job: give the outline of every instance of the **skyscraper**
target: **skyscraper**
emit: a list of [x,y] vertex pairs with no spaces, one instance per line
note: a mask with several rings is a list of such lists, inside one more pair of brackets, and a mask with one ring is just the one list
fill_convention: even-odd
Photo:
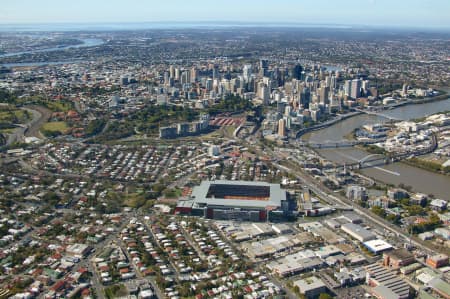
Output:
[[344,84],[344,92],[346,96],[351,96],[352,82],[351,80],[346,80]]
[[261,59],[260,62],[259,70],[260,72],[260,76],[264,76],[263,77],[268,75],[268,67],[269,63],[268,60]]
[[190,71],[190,83],[194,83],[197,82],[198,76],[198,69],[194,66],[193,66]]
[[351,92],[350,96],[354,99],[361,97],[361,90],[362,80],[360,79],[355,79],[351,81]]
[[278,135],[279,137],[283,137],[287,136],[284,134],[286,134],[285,129],[285,121],[284,119],[280,119],[278,122]]
[[293,67],[292,72],[292,78],[294,79],[301,80],[303,68],[300,64],[297,64]]
[[248,64],[246,65],[244,65],[243,70],[243,75],[244,79],[246,82],[250,81],[250,78],[252,74],[252,66]]
[[268,105],[270,101],[270,88],[264,85],[264,86],[261,87],[260,92],[261,92],[260,97],[262,98],[264,105]]
[[329,104],[329,87],[326,87],[324,86],[319,89],[319,98],[320,104],[325,105]]

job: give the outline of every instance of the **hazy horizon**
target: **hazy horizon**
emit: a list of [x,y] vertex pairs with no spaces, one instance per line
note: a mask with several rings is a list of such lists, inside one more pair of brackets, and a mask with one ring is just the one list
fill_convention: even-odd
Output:
[[197,0],[191,1],[173,0],[169,2],[164,2],[148,0],[131,0],[127,2],[116,0],[100,0],[90,1],[86,0],[72,1],[50,0],[20,0],[4,2],[0,11],[0,26],[50,24],[96,24],[167,23],[176,24],[183,23],[202,24],[206,23],[217,24],[223,23],[230,24],[292,24],[315,25],[360,26],[394,28],[423,28],[450,29],[450,1],[444,0],[427,1],[421,0],[398,1],[382,0],[355,0],[333,1],[321,0],[311,1],[279,0],[275,2],[262,3],[256,0],[238,1],[240,0],[216,1]]
[[450,27],[441,26],[429,27],[425,27],[409,25],[373,25],[351,24],[325,23],[291,22],[260,22],[256,21],[252,22],[238,21],[172,21],[138,22],[124,22],[58,22],[12,23],[0,23],[0,31],[104,31],[137,30],[168,29],[192,29],[251,28],[259,27],[264,28],[273,28],[324,29],[347,30],[401,30],[450,32]]

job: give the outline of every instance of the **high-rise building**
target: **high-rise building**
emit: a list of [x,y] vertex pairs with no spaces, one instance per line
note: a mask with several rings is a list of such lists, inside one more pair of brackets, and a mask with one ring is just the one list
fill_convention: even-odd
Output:
[[194,83],[197,82],[198,78],[198,70],[195,66],[191,68],[190,73],[190,83]]
[[175,78],[175,68],[172,64],[169,69],[169,74],[170,78]]
[[260,73],[260,77],[261,76],[263,77],[268,75],[268,68],[269,64],[268,60],[261,59],[260,62],[259,69]]
[[206,80],[206,84],[205,85],[206,89],[208,92],[212,90],[213,88],[213,80],[209,78],[209,79]]
[[337,82],[336,77],[335,75],[332,75],[330,79],[330,87],[332,90],[336,89]]
[[250,81],[250,78],[252,74],[252,65],[246,64],[248,65],[244,65],[243,70],[243,75],[244,79],[246,82]]
[[346,80],[344,84],[344,92],[346,96],[351,96],[352,85],[352,81],[350,80]]
[[270,101],[270,88],[264,85],[263,87],[262,85],[260,92],[261,92],[260,96],[263,101],[264,105],[268,105]]
[[183,71],[181,75],[181,84],[191,83],[190,82],[190,72],[188,71]]
[[301,95],[300,93],[300,103],[302,106],[302,107],[306,109],[309,108],[310,99],[311,99],[310,89],[309,88],[304,88],[302,91]]
[[280,119],[278,122],[278,136],[283,137],[287,136],[286,135],[285,125],[285,121],[284,119]]
[[357,98],[361,97],[361,90],[362,80],[360,79],[355,79],[351,81],[351,91],[350,95],[353,99],[357,99]]
[[219,76],[219,69],[218,65],[214,65],[212,71],[213,80],[217,80],[215,79],[219,80],[220,79]]
[[326,87],[324,86],[319,89],[319,100],[320,104],[325,105],[329,104],[329,87]]
[[301,80],[302,76],[303,67],[299,64],[297,64],[293,67],[292,72],[292,78],[294,79]]

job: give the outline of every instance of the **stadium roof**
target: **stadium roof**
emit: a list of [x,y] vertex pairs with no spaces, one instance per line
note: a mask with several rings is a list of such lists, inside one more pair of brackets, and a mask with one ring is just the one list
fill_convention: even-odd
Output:
[[233,181],[218,180],[214,181],[202,181],[201,185],[193,188],[193,191],[191,197],[197,206],[205,205],[211,207],[228,207],[232,206],[238,208],[266,208],[275,207],[277,208],[281,206],[281,202],[286,200],[286,192],[281,188],[279,184],[270,184],[265,182]]

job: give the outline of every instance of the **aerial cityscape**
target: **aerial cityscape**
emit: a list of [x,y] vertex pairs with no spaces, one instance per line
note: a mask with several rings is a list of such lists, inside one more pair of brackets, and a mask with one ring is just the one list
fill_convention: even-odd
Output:
[[187,298],[305,298],[450,299],[450,4],[443,0],[427,1],[350,0],[338,2],[321,0],[311,3],[283,0],[264,5],[256,0],[242,1],[229,0],[158,3],[154,1],[87,1],[25,0],[2,4],[0,16],[0,298],[166,299]]

